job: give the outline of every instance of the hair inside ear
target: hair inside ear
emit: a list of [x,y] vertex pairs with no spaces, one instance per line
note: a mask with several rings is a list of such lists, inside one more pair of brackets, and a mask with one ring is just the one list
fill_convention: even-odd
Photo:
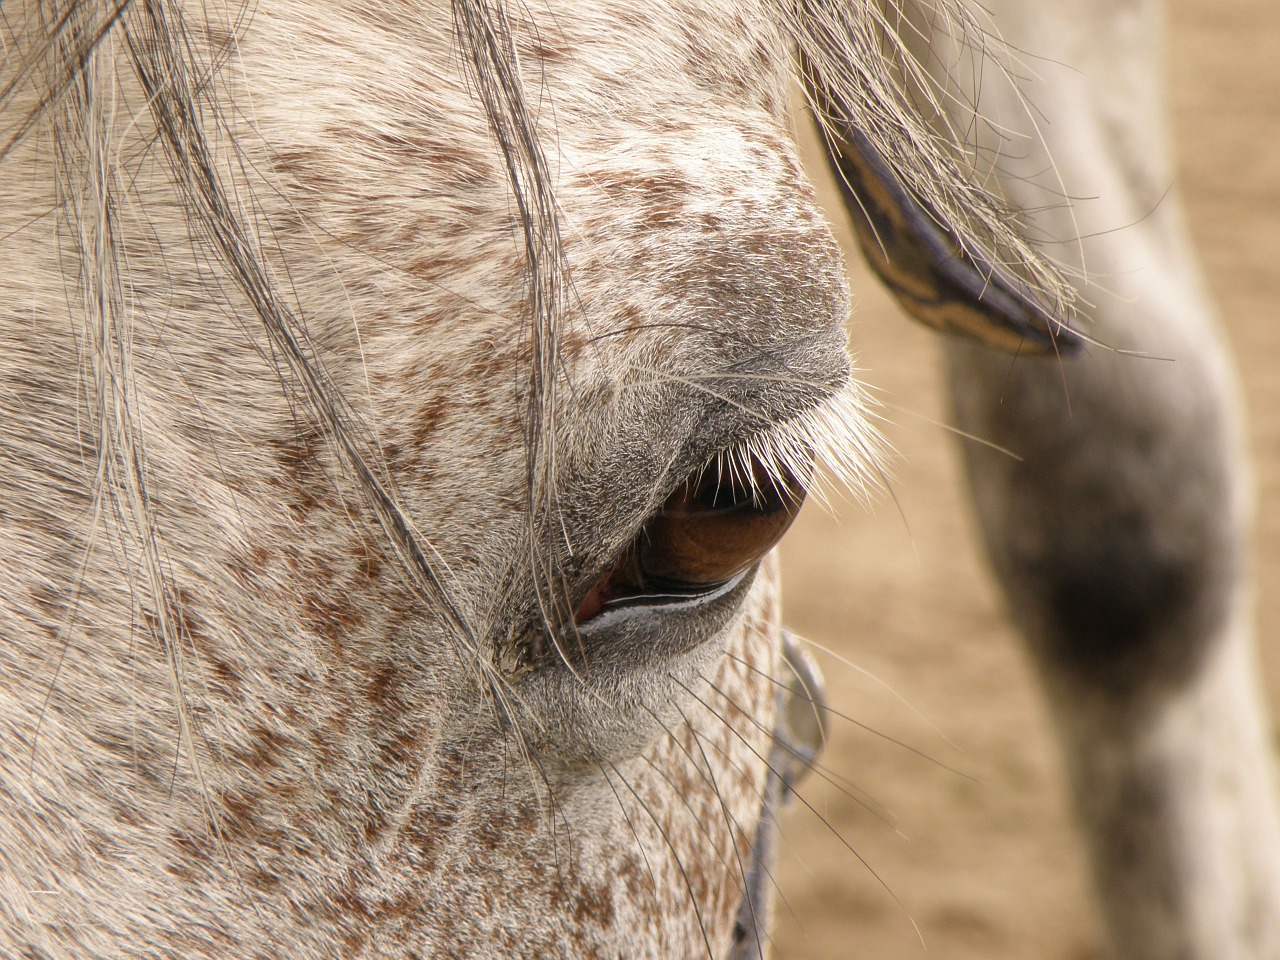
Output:
[[971,338],[998,349],[1025,354],[1073,355],[1083,346],[1083,339],[1041,303],[1031,286],[988,254],[958,242],[954,232],[903,185],[888,162],[877,153],[869,139],[852,125],[841,123],[835,136],[827,136],[827,156],[834,169],[862,251],[870,266],[912,317],[938,330]]

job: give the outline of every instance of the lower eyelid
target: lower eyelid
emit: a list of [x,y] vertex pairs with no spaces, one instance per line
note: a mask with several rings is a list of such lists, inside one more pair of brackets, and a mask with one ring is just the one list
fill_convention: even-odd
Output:
[[706,591],[695,594],[683,593],[659,593],[623,598],[606,603],[595,617],[580,625],[579,630],[595,632],[608,629],[643,616],[650,616],[660,608],[668,607],[673,610],[713,604],[737,590],[754,568],[755,564],[730,579]]

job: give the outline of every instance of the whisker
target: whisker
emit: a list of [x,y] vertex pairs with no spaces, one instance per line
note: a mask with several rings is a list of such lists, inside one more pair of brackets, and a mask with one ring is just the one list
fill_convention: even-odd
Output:
[[792,631],[796,639],[828,655],[850,669],[881,687],[931,729],[950,747],[962,753],[963,749],[947,736],[941,727],[886,681],[832,649],[816,641]]
[[[626,805],[617,790],[604,767],[605,761],[597,761],[597,766],[600,770],[603,778],[614,795],[623,817],[626,822],[646,867],[652,887],[655,892],[659,889],[657,878],[639,833],[626,809]],[[613,767],[613,763],[609,763],[609,767]]]
[[[750,876],[734,838],[735,834],[741,836],[750,851],[754,852],[755,845],[747,831],[743,831],[737,820],[729,810],[714,774],[714,768],[702,747],[697,730],[677,703],[676,709],[693,734],[693,743],[697,748],[706,767],[708,783],[711,787],[721,811],[737,865],[744,897],[749,909],[754,929],[759,930],[760,926],[755,904],[749,890]],[[771,872],[769,880],[773,881]]]
[[[748,774],[747,770],[717,744],[705,737],[699,738],[692,722],[677,704],[676,708],[694,735],[694,741],[707,766],[709,772],[712,768],[710,761],[702,747],[700,740],[706,740],[719,755],[739,773]],[[752,793],[759,797],[762,817],[767,817],[772,823],[772,828],[778,832],[779,837],[785,839],[781,818],[778,811],[773,809],[769,801],[767,787],[763,790],[752,789]],[[793,918],[799,918],[774,875],[771,869],[767,858],[761,858],[760,864],[778,896]],[[739,856],[738,863],[743,879],[743,897],[749,897],[749,879]],[[743,831],[734,817],[733,825],[744,837],[750,850],[754,853],[756,848],[749,834]],[[727,720],[717,712],[712,711],[721,723],[728,724]],[[752,903],[751,912],[755,921],[755,907]]]
[[[897,819],[885,805],[863,789],[824,765],[810,759],[789,745],[774,738],[771,742],[784,748],[792,757],[805,763],[808,768],[852,802],[863,808],[874,817],[893,829],[901,835],[901,831],[897,830]],[[740,706],[705,675],[700,675],[702,680],[707,683],[709,687],[729,704],[744,714],[748,721],[758,729],[772,737],[773,732],[759,723],[754,717],[742,710]]]
[[[714,780],[709,777],[709,771],[704,771],[687,747],[681,742],[679,737],[662,721],[654,711],[645,707],[646,712],[654,719],[684,756],[690,766],[705,784],[717,790]],[[670,783],[669,779],[665,774],[661,774],[666,781],[675,789],[675,785]],[[681,712],[687,726],[691,726],[689,719]],[[759,794],[760,798],[764,799],[763,794]],[[703,758],[705,764],[706,758],[704,753]]]
[[[1015,452],[994,442],[941,420],[929,416],[911,408],[891,403],[881,399],[877,404],[895,413],[908,415],[929,425],[940,429],[960,439],[978,444],[1010,458],[1016,462],[1023,462],[1023,457]],[[880,417],[873,412],[872,416]],[[886,417],[885,422],[890,422]]]
[[619,779],[640,805],[656,828],[671,854],[675,865],[681,875],[689,895],[689,902],[695,914],[708,960],[716,960],[707,933],[705,920],[702,916],[690,877],[678,851],[665,828],[657,816],[634,788],[626,779],[612,761],[606,760],[607,765],[612,769]]
[[[684,794],[670,778],[668,774],[646,756],[645,761],[672,790],[692,816],[695,825],[703,837],[709,841],[709,847],[715,852],[722,867],[731,868],[731,864],[727,856],[722,853],[715,844],[708,828],[702,824],[700,817]],[[648,711],[677,748],[682,752],[697,775],[716,791],[719,798],[718,786],[702,770],[674,732],[651,711]],[[727,870],[737,886],[739,891],[744,898],[749,896],[749,886],[746,873],[735,846],[735,855],[739,872],[737,877],[732,876],[732,869]],[[769,817],[780,831],[780,824],[774,812],[767,806],[765,793],[752,790],[760,797],[762,814]],[[792,917],[796,915],[768,868],[767,863],[762,862],[770,879]],[[734,818],[731,824],[746,838],[746,835]],[[680,711],[687,725],[691,726],[689,719]],[[749,847],[754,851],[754,847],[748,836],[747,841]],[[704,754],[704,762],[708,763],[708,771],[710,766]],[[731,759],[726,756],[726,760],[732,763]],[[739,772],[743,768],[738,765]]]
[[[827,829],[862,865],[892,899],[904,912],[924,947],[924,940],[919,927],[907,907],[887,883],[871,865],[813,804],[798,791],[793,791],[792,795],[810,811]],[[782,777],[782,773],[772,766],[767,757],[761,755],[741,733],[731,724],[725,723],[726,728],[735,736],[777,776]],[[695,700],[714,714],[715,710],[692,689],[673,675],[669,675],[671,679]]]
[[[816,715],[819,710],[833,715],[860,729],[909,752],[949,773],[973,782],[979,782],[977,777],[951,766],[922,750],[826,704],[821,703],[806,693],[799,695],[813,706]],[[728,656],[769,681],[794,694],[798,692],[785,683],[736,655],[728,652]]]

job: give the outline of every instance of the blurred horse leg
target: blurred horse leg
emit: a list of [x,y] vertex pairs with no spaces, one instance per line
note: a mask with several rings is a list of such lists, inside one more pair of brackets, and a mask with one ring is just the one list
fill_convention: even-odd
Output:
[[[1189,242],[1174,184],[1162,86],[1162,9],[1148,0],[1100,3],[1052,2],[992,4],[995,26],[1022,58],[1029,111],[1008,81],[985,74],[976,103],[991,125],[978,133],[979,148],[998,152],[993,165],[1005,196],[1024,211],[1059,203],[1035,222],[1061,245],[1058,256],[1088,271],[1079,284],[1094,343],[1082,357],[1057,363],[1003,355],[969,343],[948,343],[946,354],[958,426],[1014,453],[1018,459],[971,442],[964,451],[973,497],[992,562],[1048,689],[1115,954],[1127,960],[1280,957],[1280,852],[1268,720],[1256,678],[1249,559],[1251,490],[1235,376]],[[971,97],[975,84],[962,56],[944,70]]]

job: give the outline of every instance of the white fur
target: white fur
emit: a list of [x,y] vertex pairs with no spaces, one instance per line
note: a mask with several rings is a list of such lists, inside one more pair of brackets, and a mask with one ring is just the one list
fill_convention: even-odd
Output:
[[[714,460],[810,480],[816,463],[859,485],[874,474],[875,444],[839,333],[849,302],[837,253],[795,156],[787,116],[796,57],[837,89],[857,124],[965,247],[1009,256],[1065,311],[1075,293],[1013,217],[1027,179],[966,160],[955,90],[904,55],[914,36],[874,5],[726,0],[403,3],[339,1],[66,3],[6,4],[0,44],[0,416],[0,955],[52,957],[721,957],[729,945],[761,813],[781,662],[773,564],[705,630],[643,623],[622,643],[570,625],[575,601],[680,482]],[[1247,695],[1247,635],[1235,592],[1193,670],[1170,681],[1153,665],[1156,705],[1137,728],[1115,722],[1131,705],[1075,695],[1058,660],[1043,660],[1082,795],[1155,755],[1172,813],[1155,846],[1184,835],[1188,907],[1173,938],[1206,956],[1273,956],[1274,838],[1259,708]],[[1045,488],[982,477],[977,496],[997,560],[1061,548],[1051,523],[1016,518]],[[1202,464],[1238,463],[1227,370],[1195,300],[1186,345],[1212,442]],[[1144,214],[1163,173],[1124,180],[1147,156],[1116,136],[1116,105],[1072,99],[1096,140],[1054,134],[1113,173]],[[971,382],[991,361],[954,350],[958,405],[976,430],[1003,443],[1049,436],[1050,400],[1031,384],[1026,422],[990,417]],[[1186,265],[1176,224],[1151,221],[1140,235],[1168,276]],[[1231,557],[1243,513],[1230,467],[1223,500],[1190,504],[1223,524]],[[1143,871],[1114,920],[1122,944],[1151,907]],[[1095,363],[1074,388],[1118,409]],[[1001,86],[1000,124],[1030,117],[1017,91]],[[1082,459],[1116,459],[1100,417]],[[941,18],[974,39],[977,20],[947,0]],[[1125,812],[1081,805],[1099,836]],[[1151,62],[1139,57],[1118,85],[1146,89]],[[1021,568],[1004,563],[1017,611]],[[1109,29],[1100,6],[1079,34]],[[1231,756],[1213,763],[1212,746],[1230,736]],[[1103,319],[1097,336],[1129,342]]]

